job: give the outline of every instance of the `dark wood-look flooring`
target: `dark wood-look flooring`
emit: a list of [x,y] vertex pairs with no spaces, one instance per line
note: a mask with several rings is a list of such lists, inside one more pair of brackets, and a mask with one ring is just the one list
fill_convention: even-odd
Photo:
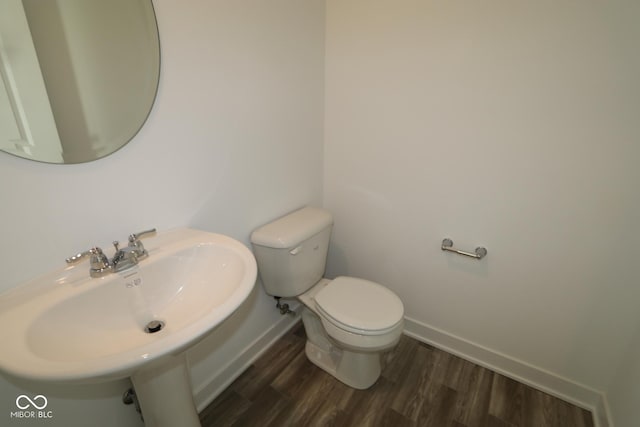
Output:
[[422,427],[594,427],[590,412],[428,345],[404,336],[396,348],[383,356],[383,369],[381,377],[373,387],[365,391],[351,389],[308,361],[304,352],[306,337],[300,324],[283,337],[249,368],[200,414],[203,427],[234,426],[314,426],[359,427],[363,426]]

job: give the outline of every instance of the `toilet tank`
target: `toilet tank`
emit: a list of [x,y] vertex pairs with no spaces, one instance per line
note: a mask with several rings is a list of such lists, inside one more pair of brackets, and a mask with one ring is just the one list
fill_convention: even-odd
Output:
[[322,278],[324,274],[331,230],[333,222],[332,215],[327,211],[319,208],[305,207],[282,217],[255,230],[251,236],[251,240],[258,266],[258,271],[264,287],[268,294],[281,297],[292,297],[304,293]]

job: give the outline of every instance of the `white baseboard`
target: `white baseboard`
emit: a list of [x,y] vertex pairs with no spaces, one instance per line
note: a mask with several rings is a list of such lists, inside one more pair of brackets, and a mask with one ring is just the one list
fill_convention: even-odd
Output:
[[299,320],[301,316],[298,315],[294,316],[284,316],[250,344],[235,358],[216,372],[211,375],[209,379],[204,381],[201,386],[194,390],[194,400],[199,413],[203,410],[238,377],[258,358],[276,342],[281,337],[287,333]]
[[405,318],[405,335],[429,344],[476,364],[487,368],[566,401],[575,405],[592,411],[596,427],[613,427],[609,414],[606,396],[601,392],[522,361],[453,335],[410,318]]
[[605,394],[602,394],[601,397],[595,406],[593,410],[593,414],[596,427],[614,427],[614,425],[607,399]]

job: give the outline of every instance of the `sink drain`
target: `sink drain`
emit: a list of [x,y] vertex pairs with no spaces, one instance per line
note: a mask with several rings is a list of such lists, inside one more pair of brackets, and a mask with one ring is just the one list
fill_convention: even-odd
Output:
[[155,333],[163,329],[164,325],[164,322],[157,320],[153,320],[148,323],[144,328],[145,332],[150,333]]

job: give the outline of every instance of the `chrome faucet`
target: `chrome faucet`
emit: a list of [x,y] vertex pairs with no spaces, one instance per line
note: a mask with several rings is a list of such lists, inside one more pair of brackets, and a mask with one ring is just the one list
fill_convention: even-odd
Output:
[[120,250],[118,241],[114,241],[115,253],[111,261],[107,257],[99,247],[95,247],[66,259],[67,263],[71,264],[79,261],[90,255],[90,276],[94,278],[101,277],[110,273],[122,271],[132,267],[138,264],[138,262],[148,257],[148,253],[144,247],[140,239],[146,236],[156,233],[156,228],[132,234],[128,238],[128,245]]
[[114,241],[113,244],[115,248],[115,253],[111,262],[114,272],[122,271],[138,264],[139,261],[148,257],[148,253],[140,240],[144,236],[155,233],[156,229],[155,228],[138,233],[131,234],[128,239],[128,246],[120,250],[118,241]]

